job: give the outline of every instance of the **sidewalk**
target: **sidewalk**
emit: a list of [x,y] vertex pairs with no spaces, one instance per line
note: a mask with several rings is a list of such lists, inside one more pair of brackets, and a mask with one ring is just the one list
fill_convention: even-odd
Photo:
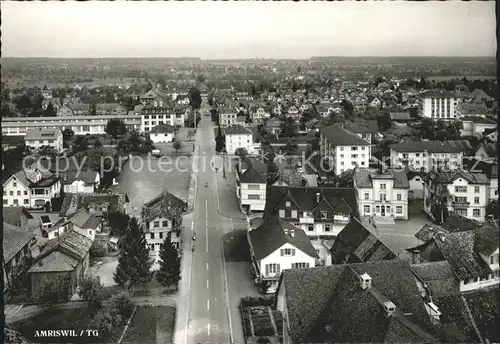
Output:
[[219,214],[227,218],[239,220],[246,220],[246,215],[241,212],[239,205],[239,201],[236,194],[237,187],[234,167],[230,173],[226,162],[224,162],[226,166],[226,180],[223,176],[223,172],[221,171],[216,172],[217,194],[218,206],[218,210]]
[[195,144],[195,146],[191,161],[191,171],[189,188],[188,203],[188,208],[187,212],[189,213],[194,211],[195,210],[196,198],[197,182],[198,174],[198,169],[194,164],[195,160],[197,163],[197,159],[195,159],[199,154],[199,148],[197,144]]

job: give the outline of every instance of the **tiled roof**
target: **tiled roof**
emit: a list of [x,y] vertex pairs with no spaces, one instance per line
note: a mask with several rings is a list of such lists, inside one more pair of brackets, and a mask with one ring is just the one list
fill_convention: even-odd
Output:
[[409,188],[409,183],[405,172],[401,171],[388,171],[382,174],[378,173],[374,173],[367,169],[360,168],[353,170],[353,177],[356,182],[356,186],[359,188],[372,188],[373,186],[372,179],[383,179],[394,180],[394,188]]
[[460,118],[460,121],[465,122],[463,121],[468,121],[472,122],[476,124],[491,124],[496,125],[497,123],[497,122],[493,120],[488,118],[484,118],[479,116],[464,116]]
[[465,217],[455,213],[450,213],[441,226],[443,228],[450,232],[462,231],[469,230],[475,230],[481,227],[483,225],[479,222]]
[[15,255],[19,252],[35,238],[35,233],[23,230],[22,230],[15,226],[9,224],[3,221],[3,252],[4,264],[8,262],[13,259]]
[[327,138],[329,142],[335,146],[343,146],[356,145],[369,146],[370,144],[355,134],[344,129],[336,125],[331,125],[331,126],[320,128],[320,132]]
[[488,178],[485,174],[481,173],[474,173],[466,171],[462,171],[458,170],[459,171],[447,172],[435,172],[431,173],[428,177],[435,183],[444,184],[448,184],[460,178],[463,178],[471,184],[489,184]]
[[470,142],[462,140],[457,140],[453,141],[451,140],[449,141],[416,141],[402,142],[390,145],[388,146],[392,149],[397,152],[422,152],[426,151],[432,153],[459,153],[471,149]]
[[101,220],[97,217],[88,213],[85,209],[80,209],[70,221],[71,222],[81,228],[86,229],[95,229],[101,222]]
[[298,187],[276,186],[268,186],[266,192],[266,201],[264,217],[275,215],[277,212],[277,207],[288,197],[292,197],[301,211],[311,211],[319,204],[317,201],[317,193],[320,193],[320,203],[324,198],[331,205],[336,213],[350,214],[355,217],[359,216],[356,195],[356,191],[351,188],[316,187]]
[[[260,260],[266,257],[287,243],[291,244],[299,250],[312,257],[319,258],[313,246],[304,231],[277,217],[273,216],[265,219],[263,224],[262,224],[257,228],[249,232],[250,240],[250,244],[253,250],[254,255],[257,260]],[[290,235],[293,230],[294,236]]]
[[[286,301],[290,325],[290,333],[293,341],[303,343],[331,343],[404,342],[408,343],[419,342],[425,343],[437,341],[429,333],[432,328],[421,297],[417,288],[413,274],[408,263],[398,260],[380,262],[337,265],[307,269],[299,269],[285,270],[281,275],[280,286],[284,284]],[[392,301],[397,307],[394,317],[386,318],[382,303],[388,300]],[[360,286],[360,275],[366,273],[372,278],[372,288],[363,290]]]
[[66,193],[61,207],[60,216],[70,216],[76,213],[81,208],[87,209],[89,205],[93,205],[108,204],[108,212],[119,211],[123,211],[124,205],[128,202],[128,198],[126,194],[118,193],[120,194],[90,194],[70,193]]
[[241,183],[249,183],[266,184],[267,182],[267,170],[265,175],[258,171],[256,167],[254,167],[254,164],[249,164],[248,168],[243,172],[240,174],[239,178]]
[[150,133],[174,133],[174,129],[171,125],[165,124],[161,124],[151,128]]
[[25,207],[19,206],[17,207],[3,207],[2,212],[3,217],[3,221],[11,225],[15,226],[19,226],[22,217],[25,216],[29,219],[33,219],[33,217]]
[[69,272],[74,270],[79,264],[79,260],[68,255],[62,252],[56,251],[52,251],[51,253],[39,260],[29,269],[28,273],[53,272]]
[[432,297],[439,297],[454,294],[459,294],[459,282],[451,269],[450,264],[446,261],[437,261],[435,262],[429,262],[416,264],[412,264],[411,267],[414,273],[427,285]]
[[422,97],[429,98],[456,98],[456,97],[453,93],[443,90],[438,90],[430,90],[422,94]]
[[77,180],[82,180],[86,185],[90,185],[95,183],[98,172],[94,171],[77,171],[70,170],[67,172],[65,172],[62,178],[63,184],[67,185],[71,184]]
[[150,201],[145,204],[142,210],[142,221],[145,223],[152,221],[160,216],[169,219],[173,220],[178,218],[181,214],[184,206],[184,201],[175,196],[167,191],[163,191],[162,193]]
[[240,125],[233,125],[233,126],[226,128],[222,129],[223,133],[223,135],[245,135],[252,134],[252,131]]
[[397,258],[397,255],[392,251],[378,238],[376,234],[366,227],[361,224],[357,219],[352,219],[339,233],[334,242],[330,250],[333,264],[352,263],[374,261],[391,260]]
[[470,98],[472,98],[484,100],[493,100],[493,98],[487,94],[481,89],[474,89],[470,94]]

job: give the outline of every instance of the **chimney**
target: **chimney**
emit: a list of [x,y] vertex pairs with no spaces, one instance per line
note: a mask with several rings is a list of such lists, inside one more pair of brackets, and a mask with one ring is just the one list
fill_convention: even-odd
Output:
[[290,230],[290,235],[293,239],[295,235],[295,232],[292,228],[292,230]]
[[371,289],[372,279],[366,272],[364,274],[360,276],[360,285],[363,290],[370,289]]
[[391,301],[387,301],[383,304],[387,319],[388,318],[392,316],[393,316],[396,310],[396,306]]
[[419,264],[420,262],[420,252],[419,250],[415,250],[413,251],[412,252],[412,264]]
[[316,196],[317,203],[319,203],[321,198],[321,194],[318,192],[317,191]]

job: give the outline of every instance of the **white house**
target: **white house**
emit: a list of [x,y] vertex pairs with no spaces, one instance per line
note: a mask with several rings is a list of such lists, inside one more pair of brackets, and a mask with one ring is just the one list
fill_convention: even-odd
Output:
[[409,199],[423,199],[423,186],[424,182],[423,179],[423,175],[419,172],[413,172],[409,171],[411,172],[407,172],[407,177],[409,184],[410,189],[409,187],[408,195]]
[[277,217],[266,218],[263,224],[257,228],[247,232],[247,236],[250,248],[252,264],[252,268],[256,283],[261,284],[262,290],[269,293],[275,292],[280,276],[281,272],[287,269],[302,268],[310,268],[315,267],[319,256],[304,231]]
[[73,230],[81,234],[94,241],[97,234],[101,233],[102,227],[102,219],[94,215],[90,214],[84,209],[80,209],[79,211],[70,218],[64,217],[59,220],[50,230],[47,230],[49,240],[57,237],[61,235],[66,231]]
[[223,134],[225,138],[225,146],[227,154],[235,154],[236,149],[240,148],[244,148],[250,156],[251,155],[256,154],[260,148],[260,143],[253,143],[253,134],[251,130],[240,125],[235,125],[230,127],[223,129]]
[[26,208],[42,208],[47,202],[51,204],[51,199],[59,195],[61,186],[60,178],[45,170],[39,170],[33,165],[26,168],[13,175],[4,182],[3,187],[3,206],[23,206]]
[[497,122],[491,119],[477,116],[465,116],[459,119],[462,123],[463,128],[460,130],[461,136],[474,136],[480,138],[482,137],[484,132],[488,129],[493,130],[497,127]]
[[224,108],[219,110],[219,122],[221,127],[229,127],[235,125],[237,121],[237,114],[235,110],[228,108]]
[[154,127],[149,131],[150,139],[151,139],[153,143],[165,143],[172,142],[174,139],[175,132],[174,128],[170,125],[166,124],[161,124]]
[[355,134],[347,130],[336,125],[320,128],[320,153],[322,158],[329,163],[328,168],[333,171],[338,175],[345,171],[355,167],[368,168],[371,155],[371,147],[369,143]]
[[456,213],[464,217],[478,221],[484,221],[486,213],[486,207],[490,198],[490,192],[489,190],[490,182],[485,174],[479,173],[473,173],[462,171],[450,172],[432,173],[426,179],[424,185],[424,210],[430,214],[433,205],[437,197],[443,196],[447,197],[447,206],[449,211]]
[[490,192],[489,199],[492,200],[498,200],[498,165],[496,164],[492,166],[492,170],[489,176],[490,182],[490,187],[489,185]]
[[100,183],[100,176],[98,172],[94,171],[68,171],[63,174],[62,178],[62,182],[64,189],[64,193],[94,193],[97,189]]
[[430,90],[422,95],[420,115],[425,118],[429,118],[435,120],[454,120],[457,115],[456,111],[458,104],[458,98],[453,94],[449,92],[441,90]]
[[375,216],[388,217],[394,219],[408,219],[408,196],[409,184],[406,174],[402,171],[371,172],[366,169],[355,169],[353,175],[353,185],[357,192],[359,213],[363,216]]
[[61,130],[57,129],[44,129],[40,128],[38,129],[28,129],[25,135],[24,140],[26,147],[32,149],[37,150],[41,147],[45,146],[52,147],[59,154],[63,149],[63,136]]
[[402,142],[390,145],[390,164],[392,168],[409,168],[415,171],[427,172],[443,170],[446,171],[452,171],[461,169],[463,164],[463,158],[467,150],[470,149],[470,144],[466,141],[460,140],[458,141],[416,141]]
[[240,201],[241,208],[247,212],[264,211],[266,200],[267,172],[267,163],[251,162],[246,169],[243,169],[236,174],[237,186],[237,196]]
[[252,120],[253,124],[258,124],[262,123],[271,116],[268,107],[269,106],[255,106],[250,109],[250,113]]
[[175,247],[179,249],[181,235],[180,230],[182,222],[182,213],[186,204],[180,199],[168,192],[164,191],[152,200],[144,204],[141,216],[141,223],[145,233],[147,244],[151,251],[153,258],[158,261],[160,249],[167,235],[171,235],[171,240]]

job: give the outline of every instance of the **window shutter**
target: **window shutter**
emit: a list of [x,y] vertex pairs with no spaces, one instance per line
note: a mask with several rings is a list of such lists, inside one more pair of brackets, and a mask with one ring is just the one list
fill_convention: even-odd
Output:
[[280,255],[283,256],[284,256],[284,249],[280,249]]
[[265,275],[268,276],[269,274],[269,264],[266,264],[265,267]]
[[291,249],[291,253],[293,253],[290,255],[295,256],[295,249]]
[[280,264],[276,264],[276,274],[279,275],[280,273]]

